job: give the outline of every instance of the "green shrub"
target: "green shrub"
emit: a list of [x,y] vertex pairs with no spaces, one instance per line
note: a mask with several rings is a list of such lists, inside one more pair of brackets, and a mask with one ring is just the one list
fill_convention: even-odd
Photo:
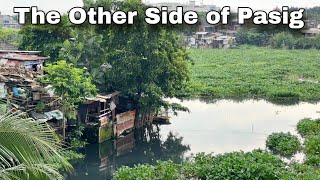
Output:
[[320,156],[320,135],[310,135],[308,136],[307,136],[304,143],[305,147],[305,153],[308,155],[313,155]]
[[320,156],[311,154],[306,154],[305,161],[303,162],[307,165],[310,165],[319,167],[320,163]]
[[298,152],[301,148],[301,144],[297,136],[293,135],[290,132],[286,133],[280,132],[282,133],[274,133],[268,136],[267,140],[266,141],[266,147],[274,153],[277,154],[288,157],[292,156]]
[[114,180],[149,180],[156,179],[153,177],[156,177],[156,174],[154,166],[150,165],[136,165],[136,166],[132,168],[125,166],[122,167],[117,170],[113,177]]
[[174,180],[179,179],[181,172],[180,174],[181,165],[176,164],[171,161],[166,161],[160,162],[159,160],[155,166],[149,165],[138,165],[132,168],[128,167],[122,167],[118,169],[113,178],[116,180],[151,180],[155,179],[168,180]]
[[294,179],[301,180],[313,180],[320,179],[320,173],[319,169],[312,166],[307,165],[294,162],[295,163],[290,164],[290,168],[288,168],[289,173],[286,174],[282,177],[279,179],[288,180]]
[[195,178],[206,179],[218,179],[216,180],[225,179],[277,179],[282,176],[288,173],[285,168],[285,164],[277,157],[264,151],[257,150],[248,153],[240,152],[227,153],[215,156],[202,154],[198,154],[194,159],[194,164],[185,170],[185,173]]
[[305,119],[300,120],[297,125],[297,130],[301,136],[313,135],[314,134],[320,133],[320,125],[319,120],[313,120],[309,118],[305,118]]

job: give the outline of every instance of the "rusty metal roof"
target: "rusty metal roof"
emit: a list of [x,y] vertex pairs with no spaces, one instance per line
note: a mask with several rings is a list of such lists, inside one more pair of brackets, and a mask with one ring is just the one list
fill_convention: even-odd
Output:
[[49,59],[48,57],[44,57],[36,55],[30,54],[20,54],[12,53],[14,54],[8,53],[4,54],[0,54],[0,58],[11,60],[26,61],[30,61],[45,60]]

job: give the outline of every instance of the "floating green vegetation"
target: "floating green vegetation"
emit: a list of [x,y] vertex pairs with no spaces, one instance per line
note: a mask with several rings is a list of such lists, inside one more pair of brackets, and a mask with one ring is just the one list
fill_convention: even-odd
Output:
[[309,118],[305,118],[305,119],[300,120],[297,125],[297,130],[302,137],[303,135],[303,137],[308,135],[312,135],[320,133],[320,121],[318,120],[313,120]]
[[298,152],[301,148],[301,144],[297,136],[293,135],[290,133],[289,132],[287,133],[279,132],[281,133],[273,133],[270,135],[268,137],[266,141],[266,147],[270,150],[275,154],[277,154],[281,155],[285,157],[291,157]]
[[[250,152],[234,152],[215,155],[211,154],[200,153],[184,162],[180,164],[176,164],[171,161],[158,162],[154,165],[144,164],[146,165],[137,165],[133,167],[120,167],[115,173],[113,178],[116,180],[154,179],[159,180],[168,180],[207,179],[246,179],[250,180],[257,179],[283,180],[296,179],[302,179],[309,180],[320,179],[320,131],[315,129],[319,128],[318,122],[310,119],[303,119],[297,124],[299,130],[305,134],[304,139],[304,146],[302,146],[297,136],[287,133],[274,133],[269,136],[266,142],[267,147],[273,153],[263,150],[254,150]],[[283,156],[288,157],[293,155],[301,149],[306,155],[304,163],[299,163],[294,160],[288,163],[282,159]]]
[[211,96],[219,98],[228,98],[243,97],[247,98],[257,97],[275,100],[279,99],[284,100],[320,100],[320,60],[320,51],[315,49],[305,50],[293,50],[273,49],[266,47],[242,46],[235,49],[190,49],[190,55],[194,62],[191,66],[192,77],[189,86],[189,93],[193,96]]
[[118,169],[114,175],[113,179],[118,180],[134,180],[139,179],[154,180],[152,179],[161,180],[170,180],[205,179],[210,179],[214,180],[227,179],[246,179],[250,180],[259,179],[271,179],[269,180],[281,179],[285,180],[290,179],[320,179],[320,172],[311,166],[301,165],[303,164],[293,163],[289,166],[279,157],[262,150],[253,150],[255,151],[244,153],[246,152],[235,152],[216,155],[202,153],[198,154],[189,161],[182,164],[176,164],[171,161],[159,162],[155,165],[137,165],[131,168],[125,166]]

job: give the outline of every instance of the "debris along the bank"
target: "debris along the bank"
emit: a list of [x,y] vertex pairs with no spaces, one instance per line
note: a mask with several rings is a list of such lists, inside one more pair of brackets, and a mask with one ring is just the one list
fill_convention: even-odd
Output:
[[[79,104],[75,119],[67,119],[61,110],[63,102],[61,97],[55,96],[52,88],[50,82],[44,83],[39,81],[43,75],[43,63],[48,57],[39,56],[40,51],[8,51],[0,50],[0,99],[7,99],[12,103],[16,105],[18,109],[28,113],[28,115],[36,120],[48,123],[64,140],[66,137],[66,130],[70,131],[81,124],[85,127],[82,138],[91,143],[102,142],[113,137],[118,138],[122,135],[130,133],[134,129],[135,125],[136,111],[131,101],[123,96],[120,101],[118,91],[107,94],[99,94],[94,97],[86,98],[85,102]],[[147,116],[152,120],[152,115]]]
[[40,83],[38,77],[44,74],[42,69],[44,61],[49,58],[40,56],[39,55],[40,51],[12,51],[0,50],[0,98],[4,99],[8,99],[17,106],[19,110],[26,112],[32,117],[37,120],[46,122],[59,134],[65,137],[65,120],[62,112],[58,110],[61,106],[61,99],[53,95],[53,94],[44,84]]

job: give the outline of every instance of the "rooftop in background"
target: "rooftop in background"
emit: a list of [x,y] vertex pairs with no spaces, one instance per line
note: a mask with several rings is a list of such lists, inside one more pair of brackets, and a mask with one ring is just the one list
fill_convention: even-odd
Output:
[[189,0],[189,2],[187,3],[170,2],[166,2],[154,3],[145,2],[145,4],[156,7],[160,8],[163,6],[164,6],[168,7],[168,11],[176,10],[177,5],[178,6],[182,6],[183,7],[183,11],[190,11],[190,10],[198,12],[206,12],[210,11],[215,10],[217,9],[216,5],[209,5],[201,3],[197,5],[195,0]]

